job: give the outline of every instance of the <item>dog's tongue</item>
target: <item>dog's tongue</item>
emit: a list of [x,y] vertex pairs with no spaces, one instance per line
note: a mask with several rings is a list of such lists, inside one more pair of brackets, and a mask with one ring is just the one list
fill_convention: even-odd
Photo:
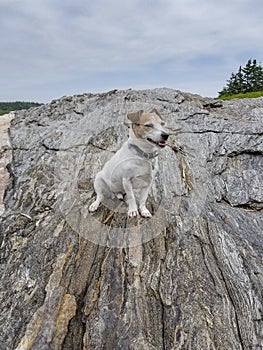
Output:
[[165,147],[166,146],[166,142],[165,141],[161,141],[157,144],[161,147]]

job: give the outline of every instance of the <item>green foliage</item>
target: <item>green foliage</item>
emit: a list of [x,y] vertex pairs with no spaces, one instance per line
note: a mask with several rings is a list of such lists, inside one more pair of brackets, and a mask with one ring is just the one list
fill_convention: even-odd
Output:
[[229,80],[227,80],[227,85],[223,89],[223,90],[219,92],[219,96],[222,100],[222,97],[230,96],[238,94],[243,94],[251,92],[263,91],[263,69],[261,65],[257,63],[257,62],[254,58],[253,62],[250,58],[244,68],[240,66],[238,71],[236,74],[232,73]]
[[218,100],[229,100],[239,98],[237,99],[248,98],[255,98],[263,96],[263,91],[255,91],[257,92],[252,92],[242,93],[230,95],[220,95],[222,96],[215,98]]
[[14,102],[0,102],[0,115],[3,115],[8,113],[12,111],[24,109],[28,109],[32,107],[36,107],[42,105],[39,103],[31,102],[27,102],[18,101]]

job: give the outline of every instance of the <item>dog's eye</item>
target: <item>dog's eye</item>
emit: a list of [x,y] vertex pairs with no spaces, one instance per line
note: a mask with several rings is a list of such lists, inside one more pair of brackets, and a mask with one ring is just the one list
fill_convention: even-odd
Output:
[[143,126],[151,128],[153,127],[153,124],[146,124]]

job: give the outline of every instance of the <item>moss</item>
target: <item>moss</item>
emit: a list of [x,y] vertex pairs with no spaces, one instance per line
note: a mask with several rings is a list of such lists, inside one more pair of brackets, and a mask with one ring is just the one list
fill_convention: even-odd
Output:
[[235,99],[252,98],[257,98],[263,96],[263,91],[257,91],[255,92],[242,93],[231,95],[223,95],[214,99],[218,100],[230,100]]

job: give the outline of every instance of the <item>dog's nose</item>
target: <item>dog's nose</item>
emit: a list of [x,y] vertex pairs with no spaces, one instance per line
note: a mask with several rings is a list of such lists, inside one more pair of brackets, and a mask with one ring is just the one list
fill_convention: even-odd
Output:
[[161,135],[164,140],[167,140],[169,136],[169,134],[164,132],[162,132]]

